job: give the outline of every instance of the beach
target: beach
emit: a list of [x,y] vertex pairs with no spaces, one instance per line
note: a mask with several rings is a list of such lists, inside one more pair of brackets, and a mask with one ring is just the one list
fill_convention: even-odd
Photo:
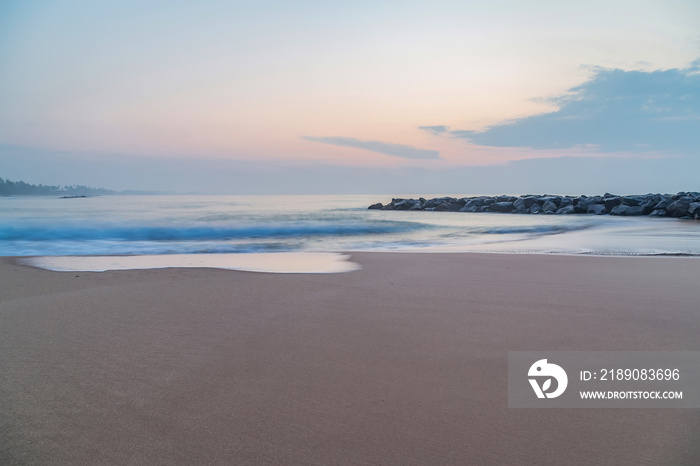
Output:
[[700,413],[691,409],[508,409],[507,388],[508,351],[551,350],[700,351],[699,259],[691,257],[620,257],[525,254],[352,252],[351,258],[362,270],[332,274],[276,274],[199,268],[88,272],[54,272],[21,265],[13,257],[0,258],[0,464],[164,464],[403,464],[696,464],[700,455]]

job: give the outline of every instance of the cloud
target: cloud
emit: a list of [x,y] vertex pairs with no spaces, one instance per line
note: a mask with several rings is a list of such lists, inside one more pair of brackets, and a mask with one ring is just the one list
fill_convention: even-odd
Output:
[[444,125],[436,125],[432,126],[419,126],[418,129],[424,130],[432,133],[438,135],[446,132],[449,131],[449,127]]
[[458,130],[449,132],[454,137],[465,138],[478,145],[502,147],[528,147],[538,149],[568,148],[577,146],[594,145],[601,152],[629,151],[689,155],[698,153],[700,149],[700,75],[696,72],[700,61],[696,61],[691,68],[649,72],[614,69],[597,69],[592,79],[577,87],[570,89],[567,94],[548,100],[560,108],[556,112],[522,118],[503,124],[493,126],[482,132]]
[[691,65],[689,69],[691,72],[696,73],[700,72],[700,58],[695,60],[691,63]]
[[406,145],[388,143],[377,141],[369,141],[343,137],[303,137],[303,139],[314,142],[346,147],[357,148],[388,155],[409,159],[440,159],[439,151],[418,148]]

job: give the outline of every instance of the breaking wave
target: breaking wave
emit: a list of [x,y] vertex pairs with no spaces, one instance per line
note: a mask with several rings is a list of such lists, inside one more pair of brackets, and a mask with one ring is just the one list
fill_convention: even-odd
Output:
[[318,225],[280,225],[276,226],[262,225],[240,227],[222,226],[153,226],[142,225],[120,226],[53,226],[39,225],[18,227],[10,226],[0,226],[0,240],[11,241],[15,240],[38,241],[71,240],[77,241],[96,240],[149,241],[222,240],[256,238],[290,238],[314,236],[351,236],[396,234],[418,229],[425,226],[418,224],[393,222],[388,224],[366,224],[362,225],[342,224]]

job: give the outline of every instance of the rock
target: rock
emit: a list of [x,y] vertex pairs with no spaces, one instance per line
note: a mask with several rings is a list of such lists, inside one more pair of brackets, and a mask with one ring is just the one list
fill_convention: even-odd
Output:
[[654,210],[663,209],[665,210],[668,206],[674,202],[674,200],[670,197],[666,197],[662,199],[654,206]]
[[682,217],[688,215],[690,206],[690,204],[694,202],[694,198],[689,196],[684,196],[675,201],[666,207],[667,215],[675,217]]
[[494,212],[508,213],[513,211],[513,202],[505,201],[502,202],[497,202],[491,205],[490,206],[490,210]]
[[573,205],[566,205],[566,206],[559,208],[555,213],[558,215],[564,215],[573,214],[575,213],[575,209]]
[[431,199],[426,201],[424,205],[424,208],[429,209],[427,208],[433,209],[444,202],[444,199],[440,198],[441,199],[434,198],[436,199]]
[[587,211],[588,206],[592,204],[593,202],[588,198],[584,197],[575,198],[573,203],[575,210],[576,213],[586,213]]
[[573,206],[573,199],[570,197],[562,197],[558,205],[560,209],[567,206]]
[[622,198],[622,202],[627,205],[630,206],[639,206],[643,202],[644,198],[640,196],[623,196]]
[[647,200],[646,200],[641,204],[642,210],[642,215],[648,215],[654,210],[655,206],[659,202],[661,202],[656,198],[652,198]]
[[402,199],[395,203],[391,202],[394,204],[394,209],[397,210],[408,210],[412,208],[413,206],[418,205],[420,208],[420,203],[418,200],[412,199]]
[[527,211],[528,207],[524,198],[517,198],[513,203],[513,209],[518,213],[524,213]]
[[537,203],[537,196],[527,195],[526,196],[522,196],[514,201],[514,206],[516,201],[522,200],[527,211],[533,204]]
[[689,205],[688,213],[692,215],[700,215],[700,202],[694,202]]
[[607,210],[610,211],[615,207],[621,204],[622,204],[622,198],[620,197],[606,197],[603,202]]
[[369,206],[368,209],[381,209],[383,208],[383,204],[381,203],[377,203]]
[[577,213],[588,213],[588,206],[595,204],[602,204],[604,199],[600,196],[594,196],[590,197],[582,196],[581,197],[574,199],[574,206]]
[[559,203],[561,200],[561,198],[554,196],[544,195],[546,196],[543,196],[538,199],[538,203],[542,203],[544,205],[547,201],[551,201],[557,207],[555,208],[559,208]]
[[666,216],[666,210],[664,209],[654,209],[649,215],[649,217],[661,217]]
[[472,198],[467,201],[465,205],[465,208],[473,208],[475,209],[470,211],[476,211],[475,207],[480,207],[484,205],[484,199],[482,198]]
[[640,206],[631,206],[624,204],[620,204],[612,209],[610,212],[611,215],[630,216],[637,216],[642,214],[643,208]]
[[606,214],[607,210],[604,204],[592,204],[588,206],[587,211],[588,214],[601,215]]
[[449,210],[449,206],[447,202],[443,202],[435,207],[434,210],[435,211],[447,211]]
[[530,205],[529,212],[532,214],[538,214],[542,212],[542,209],[540,205],[536,203],[531,206]]
[[558,209],[556,204],[550,198],[543,203],[542,210],[545,213],[554,213]]

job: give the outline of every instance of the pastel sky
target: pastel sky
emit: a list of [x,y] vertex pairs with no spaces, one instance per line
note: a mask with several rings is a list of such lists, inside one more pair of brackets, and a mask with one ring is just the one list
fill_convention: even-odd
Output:
[[700,3],[695,0],[574,1],[264,1],[122,1],[114,2],[39,0],[0,2],[0,177],[37,183],[102,185],[109,188],[242,193],[369,192],[452,193],[646,191],[697,190],[700,156]]

